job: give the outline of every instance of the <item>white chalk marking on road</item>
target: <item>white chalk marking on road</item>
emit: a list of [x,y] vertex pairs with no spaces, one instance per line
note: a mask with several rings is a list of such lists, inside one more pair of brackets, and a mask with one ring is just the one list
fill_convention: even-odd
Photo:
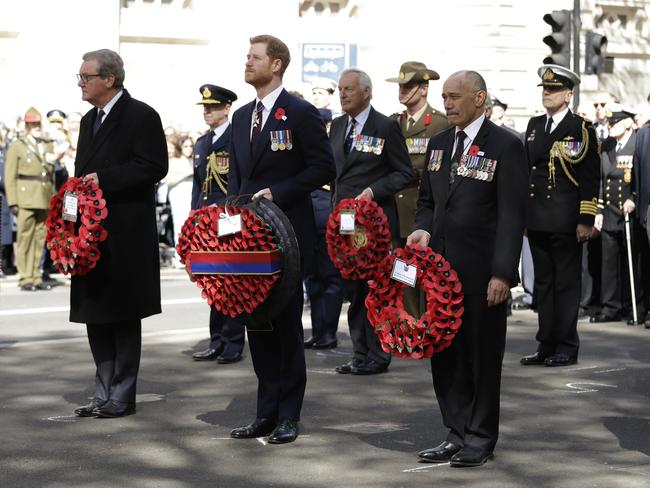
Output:
[[448,466],[451,464],[448,462],[444,463],[431,463],[425,466],[422,466],[414,468],[406,469],[402,470],[403,473],[407,473],[418,472],[429,469],[436,468],[444,466]]
[[[55,307],[40,307],[0,310],[0,316],[13,316],[18,315],[41,314],[49,313],[68,312],[69,310],[69,306],[57,306]],[[179,305],[199,303],[204,303],[205,301],[199,297],[195,297],[193,298],[169,299],[160,301],[162,306]]]
[[566,386],[572,390],[571,393],[581,393],[596,392],[600,390],[593,388],[588,387],[600,387],[617,388],[617,385],[613,385],[600,383],[586,382],[575,382],[571,383],[567,383]]
[[259,437],[255,439],[262,444],[264,446],[268,445],[267,444],[267,440],[266,442],[264,437]]
[[335,368],[327,369],[314,369],[311,368],[307,369],[307,372],[312,373],[322,374],[333,375],[337,375],[338,373],[333,369]]
[[78,421],[78,417],[74,416],[66,415],[64,416],[55,416],[42,419],[43,420],[53,421],[56,422],[69,423],[76,422]]
[[594,374],[606,373],[613,372],[624,371],[628,368],[612,368],[614,369],[609,369],[597,371],[594,372]]
[[592,366],[588,366],[565,369],[562,369],[562,372],[566,374],[567,373],[572,373],[578,371],[582,371],[584,370],[595,369],[599,367],[596,365]]
[[[0,348],[8,348],[25,347],[37,345],[50,345],[72,343],[82,341],[87,341],[87,335],[82,336],[58,339],[48,339],[29,341],[24,341],[12,343],[9,342],[5,343],[0,342]],[[196,327],[198,328],[175,329],[145,332],[142,333],[142,337],[153,337],[157,338],[166,336],[181,335],[206,334],[206,327]]]

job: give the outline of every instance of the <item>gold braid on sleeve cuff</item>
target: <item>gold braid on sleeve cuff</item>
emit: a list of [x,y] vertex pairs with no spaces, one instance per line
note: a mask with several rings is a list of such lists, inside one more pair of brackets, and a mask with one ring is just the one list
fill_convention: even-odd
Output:
[[598,208],[597,199],[593,198],[591,201],[587,200],[582,200],[580,203],[580,214],[596,215]]

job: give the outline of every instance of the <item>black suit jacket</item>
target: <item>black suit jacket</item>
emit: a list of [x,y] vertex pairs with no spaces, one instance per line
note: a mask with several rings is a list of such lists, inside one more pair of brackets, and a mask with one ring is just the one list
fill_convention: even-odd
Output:
[[648,206],[650,203],[650,127],[643,127],[637,131],[634,155],[635,155],[635,165],[636,183],[635,188],[637,197],[635,202],[637,207],[635,213],[640,222],[646,224]]
[[155,186],[167,173],[168,161],[165,137],[159,115],[149,106],[134,99],[125,90],[105,119],[93,138],[92,129],[97,110],[92,108],[81,120],[77,152],[75,162],[75,177],[96,172],[107,203],[108,215],[104,223],[108,233],[107,240],[100,244],[101,257],[96,267],[84,277],[72,277],[70,321],[86,323],[109,323],[138,319],[161,312],[158,242],[155,212]]
[[232,126],[229,124],[225,131],[213,144],[212,140],[214,132],[211,130],[196,140],[193,158],[194,171],[193,176],[192,198],[191,209],[197,209],[207,205],[220,204],[225,201],[226,195],[221,189],[215,181],[211,182],[211,191],[205,195],[203,191],[203,186],[207,176],[207,165],[210,154],[214,153],[220,153],[221,157],[228,157],[229,155]]
[[[574,233],[578,224],[592,225],[595,217],[600,183],[600,158],[596,136],[592,125],[569,111],[549,136],[545,134],[546,114],[530,119],[526,132],[525,143],[530,172],[529,193],[526,206],[526,228],[537,231]],[[557,157],[554,165],[555,182],[549,176],[550,150],[556,141],[569,144],[574,143],[587,144],[587,152],[583,160],[576,164],[566,163],[567,170],[571,178],[568,177]]]
[[[270,188],[274,201],[284,212],[291,222],[298,239],[304,263],[308,268],[313,264],[315,239],[314,232],[314,219],[310,192],[334,179],[335,172],[332,155],[324,125],[318,111],[313,105],[282,90],[256,140],[255,148],[251,147],[250,139],[252,115],[257,102],[253,101],[237,110],[233,115],[228,195],[242,195],[239,203],[245,203],[254,193],[265,188]],[[293,148],[275,151],[271,150],[271,131],[290,130]],[[286,120],[281,119],[278,108],[283,108]]]
[[395,194],[409,185],[414,179],[416,174],[409,157],[404,137],[398,122],[378,112],[371,107],[368,118],[359,134],[385,139],[382,152],[378,155],[371,151],[367,152],[358,151],[353,147],[349,154],[345,155],[343,149],[349,115],[343,115],[333,120],[330,130],[330,139],[336,165],[336,175],[334,195],[334,205],[338,204],[343,199],[355,197],[368,187],[373,191],[373,198],[382,208],[388,218],[392,238],[399,238],[399,224],[395,198]]
[[472,144],[484,153],[484,157],[497,161],[494,177],[490,182],[467,177],[457,176],[453,185],[449,185],[450,164],[455,135],[454,127],[433,136],[428,144],[427,157],[428,162],[432,150],[443,150],[442,164],[438,170],[429,166],[422,178],[414,228],[428,231],[431,235],[430,248],[444,256],[458,273],[465,294],[486,294],[488,282],[493,275],[513,282],[520,255],[524,224],[524,208],[527,174],[523,145],[517,136],[485,119]]
[[[622,208],[624,203],[628,198],[634,201],[635,173],[636,160],[633,167],[627,168],[618,167],[618,156],[626,156],[633,159],[636,139],[636,134],[632,133],[625,146],[620,151],[616,151],[617,141],[613,138],[606,138],[601,147],[601,181],[600,200],[602,201],[603,229],[610,231],[624,231],[624,215]],[[628,182],[625,176],[627,172]]]

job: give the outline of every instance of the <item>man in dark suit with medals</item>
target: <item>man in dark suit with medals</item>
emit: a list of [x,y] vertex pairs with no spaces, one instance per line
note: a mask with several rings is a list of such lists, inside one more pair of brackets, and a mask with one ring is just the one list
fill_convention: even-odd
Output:
[[[636,134],[634,130],[634,113],[613,102],[607,106],[608,135],[601,147],[601,184],[599,212],[595,220],[595,227],[601,232],[602,248],[602,313],[591,317],[590,322],[609,322],[621,320],[626,314],[631,317],[631,305],[630,282],[625,230],[625,214],[632,216],[635,211],[636,162],[634,158],[634,151],[636,143]],[[639,257],[646,252],[634,244],[632,251],[637,295],[637,313],[639,323],[645,322],[646,311],[643,296],[645,292],[641,277],[647,274],[639,264]],[[643,235],[634,225],[637,219],[630,219],[631,241],[636,244]],[[630,318],[627,324],[635,325],[634,319]]]
[[[334,205],[347,198],[365,198],[375,200],[387,216],[391,235],[394,241],[399,237],[399,224],[394,194],[404,189],[414,180],[415,174],[409,158],[405,142],[398,123],[378,112],[371,106],[372,84],[368,75],[361,70],[349,69],[342,73],[339,82],[339,98],[344,115],[336,118],[331,125],[330,138],[336,166]],[[350,300],[348,312],[348,321],[353,347],[353,358],[348,362],[337,367],[336,371],[341,374],[371,375],[387,371],[391,358],[390,353],[383,351],[379,341],[367,317],[366,299],[368,288],[366,280],[344,280],[345,291]]]
[[555,65],[544,65],[537,71],[542,80],[542,101],[547,113],[529,120],[525,138],[525,146],[530,169],[529,194],[526,207],[526,226],[534,264],[536,302],[538,307],[539,329],[536,338],[539,343],[536,353],[521,358],[521,365],[565,366],[577,363],[579,344],[577,329],[578,310],[581,292],[582,244],[594,234],[593,225],[597,207],[600,172],[600,160],[597,140],[592,125],[568,109],[574,87],[580,83],[580,77],[566,68]]
[[[245,72],[245,80],[256,89],[257,98],[236,111],[233,117],[228,194],[235,196],[253,195],[253,199],[266,198],[279,206],[289,219],[297,236],[304,267],[312,266],[314,243],[314,220],[310,193],[333,179],[335,173],[332,155],[325,127],[317,109],[313,105],[290,94],[282,86],[282,78],[290,60],[289,50],[281,40],[269,35],[251,37]],[[252,438],[270,434],[269,442],[278,444],[294,441],[298,435],[298,426],[306,382],[306,368],[303,344],[304,338],[301,320],[303,296],[302,285],[292,291],[293,297],[289,303],[271,322],[271,331],[248,331],[248,340],[254,368],[258,379],[257,417],[251,424],[233,429],[231,436],[235,438]]]
[[121,417],[135,412],[136,387],[141,347],[141,319],[161,312],[158,242],[155,214],[155,186],[167,173],[168,163],[165,137],[159,115],[149,106],[132,98],[123,86],[125,76],[122,58],[113,51],[104,49],[84,54],[78,77],[83,99],[94,106],[81,120],[75,164],[75,177],[96,181],[103,192],[109,214],[104,223],[109,237],[100,245],[101,256],[96,267],[86,275],[72,277],[70,300],[70,321],[86,323],[90,346],[96,366],[95,393],[90,403],[75,410],[77,416]]
[[[194,166],[191,209],[198,209],[207,205],[219,205],[224,203],[227,195],[231,134],[231,128],[228,117],[231,106],[237,98],[235,93],[225,88],[210,84],[203,84],[199,90],[203,98],[197,103],[203,106],[204,120],[211,129],[196,141],[193,159]],[[206,350],[194,353],[192,356],[195,361],[207,361],[216,360],[220,364],[234,363],[241,360],[244,343],[244,319],[225,317],[211,306],[210,319],[210,344]]]
[[475,71],[462,71],[453,74],[444,82],[442,95],[447,116],[453,127],[432,137],[427,149],[427,170],[421,181],[414,231],[408,238],[407,244],[428,245],[447,259],[459,275],[464,295],[462,324],[450,347],[434,355],[431,360],[433,383],[445,427],[449,429],[446,440],[436,447],[418,453],[421,460],[429,462],[449,462],[453,466],[478,466],[490,459],[498,438],[501,370],[505,346],[507,297],[515,277],[521,248],[524,222],[524,206],[527,175],[523,145],[518,137],[486,119],[484,109],[487,90],[484,79]]

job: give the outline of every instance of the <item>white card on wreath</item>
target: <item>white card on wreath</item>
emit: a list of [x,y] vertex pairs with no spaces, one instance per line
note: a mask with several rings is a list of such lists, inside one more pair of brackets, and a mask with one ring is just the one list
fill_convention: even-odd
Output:
[[405,262],[401,260],[396,258],[394,262],[390,277],[394,280],[401,282],[408,285],[408,286],[415,287],[417,279],[417,266],[413,265],[409,265]]
[[66,221],[75,222],[77,221],[78,205],[78,195],[74,192],[66,191],[64,195],[62,218]]
[[241,214],[236,214],[238,215],[226,216],[219,218],[218,223],[218,237],[220,237],[234,234],[242,232],[242,225]]
[[349,210],[345,209],[340,211],[340,225],[339,234],[354,234],[355,230],[355,214],[354,210]]

